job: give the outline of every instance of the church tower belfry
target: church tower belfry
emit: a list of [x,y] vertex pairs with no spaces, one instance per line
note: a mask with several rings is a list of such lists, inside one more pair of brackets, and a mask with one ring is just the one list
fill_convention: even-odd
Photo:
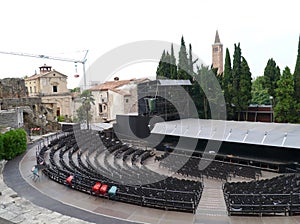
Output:
[[218,68],[218,74],[222,74],[223,72],[223,44],[221,43],[219,35],[218,30],[216,32],[214,44],[212,46],[212,62],[213,68]]

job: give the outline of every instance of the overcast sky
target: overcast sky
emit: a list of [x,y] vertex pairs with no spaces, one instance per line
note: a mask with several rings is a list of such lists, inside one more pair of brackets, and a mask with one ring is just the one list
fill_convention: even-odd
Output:
[[[180,44],[180,39],[183,34],[187,45],[191,43],[194,51],[207,65],[211,65],[211,45],[213,44],[216,30],[218,29],[224,49],[229,48],[232,57],[234,43],[240,42],[243,55],[248,61],[253,77],[262,75],[269,58],[273,57],[282,70],[285,66],[289,66],[293,73],[296,60],[299,36],[299,24],[300,18],[298,1],[293,0],[277,1],[261,0],[243,1],[225,0],[195,0],[179,1],[157,0],[146,1],[138,0],[120,0],[104,1],[94,0],[81,1],[53,0],[49,1],[37,0],[1,1],[0,6],[1,35],[0,51],[30,53],[77,59],[82,59],[85,53],[81,50],[89,49],[87,65],[87,70],[98,57],[117,47],[131,42],[145,40],[160,40]],[[30,76],[44,63],[51,65],[57,70],[69,76],[69,89],[78,85],[79,79],[74,79],[75,67],[72,63],[0,54],[0,78]],[[141,66],[118,71],[118,76],[129,78],[155,75],[156,64],[150,63]],[[79,64],[77,73],[82,77],[82,69]]]

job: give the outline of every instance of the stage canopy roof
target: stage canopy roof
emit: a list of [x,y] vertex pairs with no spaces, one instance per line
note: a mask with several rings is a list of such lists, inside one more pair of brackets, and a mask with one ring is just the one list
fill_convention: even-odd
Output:
[[300,124],[284,124],[276,123],[254,122],[249,122],[241,121],[243,122],[232,121],[214,120],[194,119],[186,119],[156,123],[150,133],[183,137],[214,140],[230,142],[251,144],[271,146],[291,148],[300,148]]

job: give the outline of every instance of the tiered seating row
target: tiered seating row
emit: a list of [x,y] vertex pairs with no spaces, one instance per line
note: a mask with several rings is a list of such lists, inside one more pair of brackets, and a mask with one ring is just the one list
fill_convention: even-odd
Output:
[[[112,198],[115,200],[122,201],[144,206],[155,207],[165,209],[191,212],[195,212],[202,193],[203,186],[200,182],[183,180],[176,178],[163,176],[146,168],[143,164],[149,157],[153,156],[153,152],[146,150],[133,148],[130,146],[122,143],[118,140],[114,140],[107,138],[100,133],[88,131],[84,131],[75,137],[74,133],[61,137],[52,141],[48,147],[42,148],[37,156],[37,163],[43,162],[46,169],[42,170],[48,177],[57,182],[87,193],[99,196]],[[147,179],[149,179],[157,177],[162,181],[150,184],[141,184]],[[117,192],[113,195],[109,194],[112,187]],[[95,142],[95,135],[102,144]],[[128,180],[132,180],[133,184],[128,184]],[[79,137],[80,144],[77,143]],[[132,164],[127,164],[129,160]],[[141,162],[137,165],[137,161]]]
[[274,178],[257,181],[246,182],[226,183],[224,185],[224,196],[229,214],[257,214],[278,213],[282,213],[292,215],[300,212],[300,176],[296,174],[291,175],[281,175]]
[[[186,155],[174,154],[169,152],[165,152],[164,154],[156,158],[156,160],[160,161],[160,166],[167,168],[172,171],[176,172],[185,176],[190,176],[202,178],[204,176],[224,180],[226,181],[232,177],[239,176],[247,178],[255,179],[256,177],[261,175],[261,171],[259,169],[251,167],[214,160],[210,160],[192,156],[188,159]],[[200,159],[201,163],[207,166],[202,170],[199,169]],[[187,160],[187,162],[183,164],[181,162]]]

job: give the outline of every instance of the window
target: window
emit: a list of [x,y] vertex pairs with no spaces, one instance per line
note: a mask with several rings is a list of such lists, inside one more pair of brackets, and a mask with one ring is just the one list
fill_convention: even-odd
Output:
[[103,110],[105,111],[106,110],[106,106],[104,104],[103,106]]
[[32,93],[32,87],[30,87],[30,93]]
[[99,113],[100,113],[104,112],[102,110],[102,104],[99,104]]
[[218,47],[215,47],[214,50],[214,52],[218,52]]
[[129,99],[125,99],[125,102],[128,103],[129,101]]
[[36,86],[34,86],[34,93],[36,93]]
[[53,86],[53,92],[57,92],[57,88],[58,90],[57,86]]

